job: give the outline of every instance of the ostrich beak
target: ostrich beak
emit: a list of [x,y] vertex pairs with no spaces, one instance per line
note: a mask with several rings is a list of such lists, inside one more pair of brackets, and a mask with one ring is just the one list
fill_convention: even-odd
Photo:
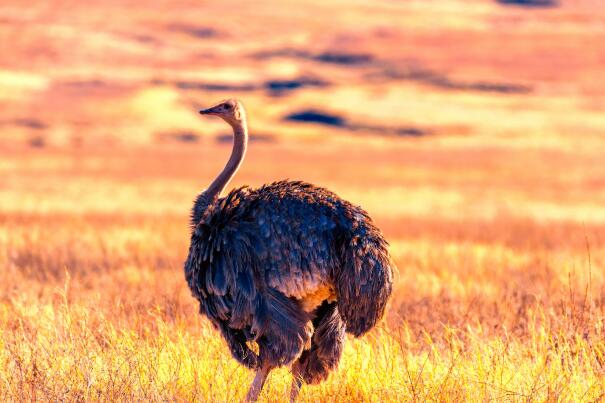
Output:
[[199,113],[203,115],[211,115],[217,112],[215,110],[216,107],[210,107],[212,108],[204,109],[200,110]]

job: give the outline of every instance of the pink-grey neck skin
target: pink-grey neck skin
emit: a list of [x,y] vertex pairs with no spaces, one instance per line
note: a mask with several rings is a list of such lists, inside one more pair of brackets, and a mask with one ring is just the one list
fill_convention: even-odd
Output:
[[233,130],[233,147],[231,155],[227,163],[221,173],[217,176],[204,193],[205,199],[210,203],[216,201],[227,186],[241,165],[246,152],[248,140],[248,133],[245,112],[241,103],[237,100],[229,99],[218,104],[211,108],[199,111],[201,114],[219,116],[229,124]]

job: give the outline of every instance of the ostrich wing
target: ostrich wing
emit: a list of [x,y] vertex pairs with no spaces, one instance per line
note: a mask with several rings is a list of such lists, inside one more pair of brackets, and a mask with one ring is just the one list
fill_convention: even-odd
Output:
[[211,297],[204,308],[223,320],[229,320],[232,326],[243,326],[250,321],[246,316],[250,312],[257,293],[272,290],[295,299],[302,299],[328,285],[331,270],[337,265],[339,252],[337,248],[338,224],[346,221],[341,209],[337,204],[342,202],[332,193],[305,183],[283,181],[264,186],[255,190],[245,188],[235,189],[224,198],[217,201],[205,211],[200,222],[194,228],[186,271],[189,284],[196,296]]
[[[267,241],[261,235],[262,229],[247,208],[238,208],[246,192],[242,190],[240,195],[232,193],[224,200],[219,200],[213,209],[204,213],[204,219],[194,228],[188,258],[185,264],[185,273],[191,289],[200,302],[200,309],[222,332],[235,358],[247,365],[257,361],[249,357],[252,353],[245,342],[257,339],[262,336],[265,344],[267,339],[275,341],[264,346],[263,350],[270,361],[280,365],[290,361],[299,355],[305,340],[310,337],[309,318],[306,312],[300,308],[299,303],[278,289],[269,285],[267,266],[273,255],[266,252]],[[285,274],[281,277],[287,282],[289,277]]]
[[334,224],[329,218],[330,210],[322,206],[306,203],[291,193],[282,196],[259,200],[256,208],[251,211],[250,215],[258,227],[254,242],[256,253],[262,267],[265,282],[270,287],[279,291],[289,297],[301,299],[327,285],[330,271],[335,265],[337,260],[334,245]]

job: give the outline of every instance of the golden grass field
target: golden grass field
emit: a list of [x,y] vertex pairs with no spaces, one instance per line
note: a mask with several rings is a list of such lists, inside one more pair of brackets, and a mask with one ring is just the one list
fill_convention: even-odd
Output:
[[[141,6],[136,2],[24,2],[0,5],[0,213],[0,401],[241,401],[254,375],[234,362],[218,333],[199,314],[182,272],[189,241],[188,214],[193,198],[218,173],[229,155],[228,129],[223,123],[196,115],[196,109],[232,95],[241,98],[249,110],[252,139],[246,161],[231,186],[257,185],[284,178],[301,179],[326,187],[368,210],[386,237],[399,272],[388,315],[380,326],[362,339],[349,339],[339,368],[321,385],[303,387],[300,401],[601,401],[605,400],[605,84],[601,77],[605,61],[605,11],[597,0],[570,0],[554,8],[513,7],[482,0],[344,2],[196,2],[184,0]],[[272,372],[260,400],[285,401],[291,380],[287,367]],[[295,121],[286,117],[312,109],[335,119],[331,124]]]

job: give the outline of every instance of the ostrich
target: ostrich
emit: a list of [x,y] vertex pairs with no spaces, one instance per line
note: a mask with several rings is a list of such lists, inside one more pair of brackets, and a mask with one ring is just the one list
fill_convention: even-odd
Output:
[[[192,235],[188,256],[184,266],[186,279],[193,295],[200,302],[200,310],[222,334],[234,358],[247,367],[257,371],[245,401],[256,401],[270,371],[274,368],[291,364],[293,378],[290,399],[295,401],[303,383],[313,384],[323,381],[337,366],[342,353],[346,332],[358,337],[369,331],[382,318],[392,289],[393,265],[387,250],[387,243],[366,212],[325,189],[300,181],[279,181],[254,189],[245,186],[231,191],[224,197],[219,197],[240,166],[245,155],[248,137],[245,111],[240,101],[229,99],[199,113],[221,117],[232,127],[234,133],[233,150],[225,167],[208,188],[197,196],[191,214]],[[254,342],[258,353],[249,347]]]

